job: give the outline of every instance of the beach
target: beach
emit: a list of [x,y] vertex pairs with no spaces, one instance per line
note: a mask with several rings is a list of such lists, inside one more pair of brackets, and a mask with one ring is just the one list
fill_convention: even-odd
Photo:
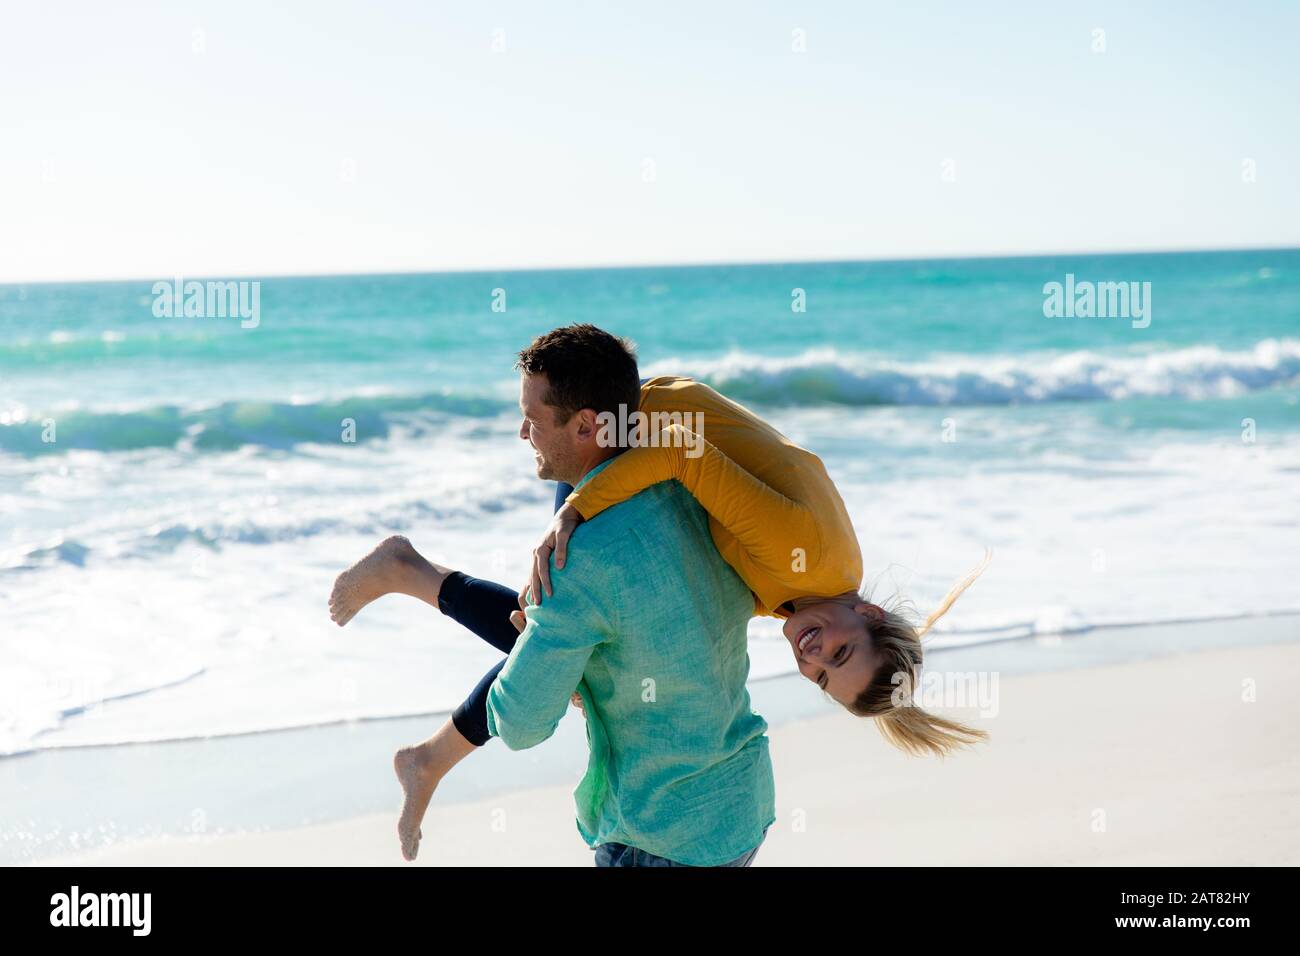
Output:
[[425,880],[371,867],[580,867],[747,861],[759,867],[926,867],[915,874],[870,873],[865,917],[922,911],[921,927],[1036,939],[1149,929],[1266,928],[1287,868],[1300,865],[1300,142],[1294,122],[1300,3],[1208,4],[871,4],[491,4],[397,3],[268,4],[14,5],[0,70],[10,77],[0,214],[0,868],[16,871],[5,913],[33,930],[108,930],[164,939],[338,941],[428,902]]
[[[777,789],[777,816],[755,866],[1070,865],[1295,865],[1300,863],[1300,723],[1300,642],[1199,651],[1133,662],[1006,677],[999,681],[996,716],[982,718],[966,709],[953,713],[991,732],[991,742],[944,761],[908,757],[889,748],[868,724],[836,710],[791,720],[770,730]],[[142,840],[47,860],[65,865],[590,866],[593,858],[574,828],[570,784],[502,791],[480,799],[434,803],[425,821],[422,854],[413,865],[401,862],[395,837],[396,793],[392,813],[370,813],[323,824],[274,831]]]
[[[154,316],[149,283],[74,283],[0,289],[0,736],[0,757],[47,749],[204,738],[452,710],[497,659],[497,651],[409,597],[379,600],[340,631],[325,607],[335,577],[391,533],[406,535],[428,559],[517,589],[554,508],[554,484],[537,480],[530,447],[519,439],[517,350],[560,321],[592,321],[636,342],[642,375],[689,375],[743,404],[823,461],[855,526],[874,598],[911,600],[922,616],[992,547],[995,562],[934,630],[936,648],[1085,632],[1093,628],[1300,610],[1293,579],[1295,473],[1300,467],[1300,347],[1293,305],[1300,293],[1300,250],[1250,252],[265,279],[260,323]],[[1162,305],[1151,325],[1043,316],[1041,288],[1065,275],[1140,275],[1157,281]],[[772,618],[750,623],[751,680],[795,673],[792,657]],[[807,290],[816,306],[791,323],[790,289]],[[490,312],[492,288],[510,289],[510,311]]]
[[[1148,860],[1174,855],[1220,863],[1294,853],[1294,844],[1256,838],[1284,784],[1264,778],[1274,754],[1297,750],[1279,722],[1263,737],[1249,722],[1276,712],[1278,695],[1210,717],[1240,689],[1209,686],[1202,651],[1253,658],[1270,681],[1300,636],[1295,580],[1295,476],[1300,467],[1299,249],[1215,252],[264,278],[259,321],[156,315],[149,281],[0,286],[0,766],[0,865],[103,856],[104,861],[401,864],[392,831],[399,802],[390,755],[432,733],[501,655],[438,611],[405,595],[380,598],[340,630],[326,608],[335,577],[389,535],[404,534],[429,560],[515,589],[523,584],[556,496],[520,435],[518,349],[558,323],[589,321],[636,342],[641,375],[689,375],[744,405],[822,460],[858,533],[866,595],[923,619],[989,548],[993,562],[928,635],[927,667],[999,676],[1006,699],[996,716],[960,715],[994,733],[993,744],[940,764],[893,754],[868,724],[844,716],[801,677],[776,618],[750,621],[748,684],[754,707],[771,724],[779,813],[757,863]],[[549,742],[521,755],[490,746],[441,785],[422,864],[591,862],[573,824],[570,794],[586,764],[585,724],[571,712]],[[1140,277],[1159,290],[1151,324],[1043,314],[1043,286],[1067,277]],[[791,322],[791,289],[807,292],[809,309]],[[1180,668],[1204,666],[1192,700]],[[509,290],[508,311],[492,311],[494,289]]]

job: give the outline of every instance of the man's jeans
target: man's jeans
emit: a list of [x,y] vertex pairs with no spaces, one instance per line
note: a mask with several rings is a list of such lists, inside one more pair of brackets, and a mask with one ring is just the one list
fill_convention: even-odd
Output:
[[[673,867],[690,865],[673,861],[621,843],[605,843],[595,849],[595,866],[600,867]],[[761,838],[759,845],[734,860],[718,865],[725,867],[749,867],[763,843]],[[767,832],[765,828],[763,835],[764,839]]]

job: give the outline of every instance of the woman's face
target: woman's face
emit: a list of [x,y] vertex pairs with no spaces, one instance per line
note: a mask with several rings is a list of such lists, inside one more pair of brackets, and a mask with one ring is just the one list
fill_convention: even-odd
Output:
[[865,603],[853,605],[825,599],[799,607],[785,622],[782,632],[790,644],[801,674],[816,683],[841,705],[850,706],[871,681],[879,662],[869,637],[869,622],[882,614],[877,606]]

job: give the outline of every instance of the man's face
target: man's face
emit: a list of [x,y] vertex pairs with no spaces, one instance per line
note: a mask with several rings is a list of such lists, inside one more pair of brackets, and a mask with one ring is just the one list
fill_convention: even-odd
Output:
[[576,414],[564,425],[557,424],[557,410],[544,402],[549,386],[544,375],[521,375],[520,407],[523,417],[519,435],[533,447],[536,459],[537,475],[540,479],[563,481],[573,484],[581,477],[577,471],[579,458],[575,426]]

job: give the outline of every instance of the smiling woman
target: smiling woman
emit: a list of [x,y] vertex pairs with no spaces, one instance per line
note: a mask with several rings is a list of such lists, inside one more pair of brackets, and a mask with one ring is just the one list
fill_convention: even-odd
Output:
[[791,643],[800,672],[847,708],[871,681],[881,661],[870,639],[872,625],[883,617],[883,610],[872,604],[856,601],[856,596],[833,600],[799,599],[792,603],[797,610],[785,622],[783,633]]
[[919,628],[897,609],[887,610],[872,604],[858,604],[854,610],[867,613],[869,642],[876,655],[876,668],[868,684],[847,707],[857,715],[877,718],[877,725],[888,742],[909,753],[945,755],[955,746],[987,739],[987,733],[924,711],[920,705],[920,672],[923,662],[922,639],[991,562],[991,552],[986,552],[983,561],[952,589]]

